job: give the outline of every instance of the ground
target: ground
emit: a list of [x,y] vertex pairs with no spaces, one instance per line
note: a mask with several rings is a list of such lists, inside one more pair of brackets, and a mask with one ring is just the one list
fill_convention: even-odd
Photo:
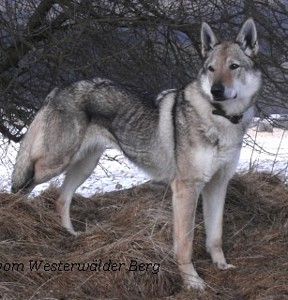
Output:
[[[49,190],[30,200],[6,193],[0,194],[0,263],[0,296],[4,299],[120,299],[157,299],[165,297],[172,299],[288,299],[287,253],[288,241],[287,231],[288,225],[288,197],[287,188],[279,178],[261,173],[248,173],[244,175],[235,175],[228,189],[225,213],[223,248],[229,263],[236,265],[237,269],[220,271],[213,265],[209,256],[205,251],[205,238],[201,202],[198,208],[193,260],[197,270],[208,286],[203,294],[184,290],[172,252],[172,220],[171,193],[168,187],[148,183],[126,190],[112,192],[88,198],[75,196],[72,207],[72,217],[75,227],[83,233],[76,237],[71,236],[60,227],[58,217],[55,213],[55,200],[58,194],[57,190]],[[84,270],[71,269],[72,264],[78,264],[90,262],[90,269]],[[107,268],[95,269],[95,264],[101,261],[106,263]],[[13,262],[22,263],[23,269],[12,269]],[[39,265],[43,261],[38,270],[30,269],[37,261]],[[65,272],[63,265],[67,264]],[[123,267],[119,269],[120,262]]]

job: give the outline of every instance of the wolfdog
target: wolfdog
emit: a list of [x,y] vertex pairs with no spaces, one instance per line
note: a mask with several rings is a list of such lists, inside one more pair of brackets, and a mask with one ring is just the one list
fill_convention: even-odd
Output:
[[175,256],[185,284],[189,288],[204,289],[205,283],[198,275],[191,261],[195,213],[199,195],[202,193],[206,235],[206,247],[217,267],[225,270],[234,266],[227,263],[222,250],[222,228],[223,210],[227,185],[235,171],[244,135],[253,116],[256,95],[261,85],[261,74],[256,68],[254,58],[258,51],[258,45],[256,28],[253,19],[248,19],[243,25],[235,41],[219,42],[208,24],[202,23],[201,33],[202,51],[204,63],[196,80],[179,90],[171,90],[157,97],[157,105],[146,101],[125,87],[107,80],[97,79],[77,82],[68,87],[61,89],[56,88],[48,95],[42,108],[38,113],[28,130],[20,146],[12,178],[12,192],[23,191],[29,193],[36,184],[44,182],[65,171],[66,175],[59,198],[56,205],[64,227],[71,233],[75,234],[70,218],[70,204],[74,192],[92,172],[105,149],[113,147],[121,150],[129,159],[156,179],[171,184],[173,195],[174,245]]

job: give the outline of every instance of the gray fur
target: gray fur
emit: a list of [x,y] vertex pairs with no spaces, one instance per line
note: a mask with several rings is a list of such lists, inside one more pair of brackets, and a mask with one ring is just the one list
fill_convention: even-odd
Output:
[[237,42],[246,54],[247,55],[252,57],[256,55],[258,52],[259,48],[257,36],[257,32],[255,24],[252,18],[249,18],[243,25],[236,39]]
[[203,22],[202,24],[201,31],[202,53],[203,57],[206,57],[210,50],[212,50],[218,42],[218,40],[215,35],[213,31],[209,25],[207,23]]
[[[62,225],[75,235],[69,216],[70,204],[74,191],[92,172],[104,150],[113,147],[121,150],[128,158],[158,181],[164,181],[171,184],[173,195],[174,227],[174,251],[185,283],[188,287],[203,289],[205,285],[203,281],[198,275],[191,262],[195,211],[200,193],[202,193],[206,233],[206,247],[217,267],[221,269],[228,269],[234,266],[227,263],[222,250],[222,218],[227,185],[236,168],[243,138],[253,116],[253,107],[256,95],[261,83],[261,76],[250,57],[238,43],[228,42],[217,44],[214,34],[208,24],[203,24],[202,29],[202,47],[207,57],[197,79],[181,90],[161,93],[156,101],[157,106],[138,96],[126,88],[107,80],[97,79],[78,82],[64,89],[54,90],[49,94],[45,103],[28,130],[20,148],[12,178],[12,190],[16,192],[21,189],[31,190],[35,185],[48,180],[64,171],[68,171],[57,204],[57,209],[62,219]],[[217,83],[223,87],[223,98],[216,101],[211,88]],[[239,33],[240,37],[254,30],[251,19]],[[253,37],[258,36],[252,32]]]

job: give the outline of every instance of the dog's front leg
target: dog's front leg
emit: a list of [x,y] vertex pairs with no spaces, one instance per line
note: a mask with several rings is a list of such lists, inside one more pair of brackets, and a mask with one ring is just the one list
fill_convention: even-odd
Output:
[[213,263],[215,263],[219,269],[225,270],[226,269],[233,268],[234,266],[230,264],[227,264],[222,248],[222,230],[223,214],[226,192],[229,179],[221,172],[215,174],[209,183],[206,184],[202,192],[203,202],[203,208],[205,224],[206,234],[206,248],[208,253],[210,253]]
[[175,178],[171,185],[173,193],[173,210],[174,232],[174,249],[178,265],[184,282],[188,288],[192,288],[202,290],[205,288],[205,283],[198,275],[191,261],[192,257],[193,242],[196,210],[199,195],[202,185],[199,183],[193,183]]

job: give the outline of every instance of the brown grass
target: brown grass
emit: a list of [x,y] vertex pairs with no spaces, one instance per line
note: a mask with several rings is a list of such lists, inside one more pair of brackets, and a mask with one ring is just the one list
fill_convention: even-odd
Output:
[[[194,253],[194,262],[199,273],[208,285],[206,292],[201,294],[181,289],[181,280],[172,254],[172,227],[171,194],[170,190],[162,186],[147,184],[127,190],[114,192],[88,199],[76,195],[72,207],[72,216],[76,229],[86,232],[77,237],[71,236],[58,226],[59,219],[54,210],[54,202],[58,194],[58,190],[50,190],[31,200],[4,193],[0,194],[0,263],[22,262],[25,266],[24,271],[19,270],[9,271],[0,270],[0,299],[88,299],[104,298],[137,299],[165,298],[175,299],[288,299],[288,197],[287,188],[278,178],[259,173],[235,176],[229,187],[226,203],[224,233],[224,248],[228,261],[238,266],[235,270],[219,271],[214,267],[205,251],[203,218],[200,204],[198,213]],[[91,262],[96,259],[126,263],[126,267],[118,271],[29,271],[29,260],[42,260],[46,262]],[[141,263],[161,263],[160,270],[156,275],[150,271],[127,272],[131,259]]]

